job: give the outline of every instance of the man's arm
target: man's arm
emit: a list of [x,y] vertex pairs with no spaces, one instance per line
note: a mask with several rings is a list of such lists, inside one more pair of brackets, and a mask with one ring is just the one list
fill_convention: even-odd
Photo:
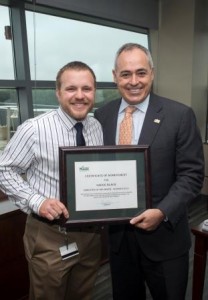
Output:
[[33,127],[31,122],[25,122],[23,125],[19,126],[17,131],[11,139],[4,150],[0,157],[0,187],[3,192],[8,195],[11,200],[22,210],[27,213],[32,210],[32,211],[37,212],[40,205],[44,199],[44,197],[34,192],[24,178],[24,175],[32,163],[35,157],[35,139]]
[[[203,146],[200,134],[196,124],[196,120],[193,112],[190,108],[186,108],[181,115],[180,121],[176,135],[176,141],[174,165],[175,181],[173,182],[164,198],[160,200],[155,208],[147,210],[139,216],[136,217],[131,220],[131,224],[135,225],[140,228],[147,230],[152,230],[157,228],[157,226],[167,218],[173,228],[184,215],[188,205],[199,193],[203,183],[204,175],[204,167]],[[167,174],[168,171],[160,169],[162,173]],[[164,165],[164,162],[162,166],[168,169],[168,164]],[[153,176],[157,176],[160,174],[153,174]],[[151,151],[156,151],[156,148]]]

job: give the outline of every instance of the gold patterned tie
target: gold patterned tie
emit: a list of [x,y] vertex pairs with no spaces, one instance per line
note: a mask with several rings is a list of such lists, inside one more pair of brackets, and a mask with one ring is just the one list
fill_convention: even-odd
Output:
[[133,124],[133,119],[132,115],[133,113],[136,109],[136,107],[132,106],[127,106],[125,110],[125,114],[124,118],[121,123],[120,125],[119,136],[119,144],[122,145],[130,145],[132,140]]

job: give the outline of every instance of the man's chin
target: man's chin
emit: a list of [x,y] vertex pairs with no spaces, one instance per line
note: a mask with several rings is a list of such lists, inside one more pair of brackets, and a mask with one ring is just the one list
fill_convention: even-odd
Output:
[[126,103],[127,101],[130,105],[134,105],[142,102],[143,100],[144,102],[144,99],[140,97],[135,97],[137,96],[133,97],[128,97],[130,98],[126,99]]
[[81,121],[85,119],[88,113],[88,110],[84,112],[78,112],[77,114],[77,112],[72,115],[73,118],[78,121]]
[[85,109],[75,109],[71,107],[70,109],[65,109],[66,113],[71,117],[78,121],[80,121],[86,118],[86,117],[91,110],[91,107],[85,107]]

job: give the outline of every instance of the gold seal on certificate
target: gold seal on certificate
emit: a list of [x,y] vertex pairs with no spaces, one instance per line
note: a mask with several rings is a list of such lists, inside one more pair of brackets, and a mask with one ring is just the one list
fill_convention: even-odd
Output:
[[70,216],[68,220],[62,220],[63,225],[68,226],[76,224],[97,223],[115,223],[128,221],[135,215],[147,208],[151,207],[150,171],[149,150],[149,146],[113,146],[109,147],[105,146],[99,147],[60,147],[59,151],[60,159],[60,198],[69,210]]

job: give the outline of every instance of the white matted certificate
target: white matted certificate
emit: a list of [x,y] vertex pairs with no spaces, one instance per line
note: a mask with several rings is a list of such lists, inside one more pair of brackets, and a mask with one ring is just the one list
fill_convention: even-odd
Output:
[[137,169],[136,160],[126,160],[124,161],[95,161],[75,162],[75,181],[76,205],[75,207],[76,211],[99,210],[112,209],[137,208]]
[[91,223],[105,224],[114,223],[123,223],[128,222],[134,216],[151,207],[151,197],[149,145],[133,145],[131,146],[109,146],[59,147],[59,154],[60,193],[60,201],[65,205],[69,212],[69,219],[66,220],[63,216],[60,219],[60,225],[67,227],[85,225]]

